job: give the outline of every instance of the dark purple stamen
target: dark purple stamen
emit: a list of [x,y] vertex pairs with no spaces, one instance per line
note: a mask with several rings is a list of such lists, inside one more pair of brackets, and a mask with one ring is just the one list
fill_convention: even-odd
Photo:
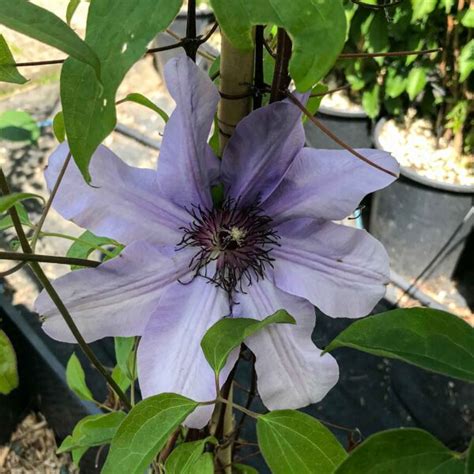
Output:
[[[209,210],[198,206],[189,211],[193,219],[189,226],[182,228],[184,235],[176,250],[188,247],[196,247],[197,251],[189,265],[195,274],[207,278],[230,294],[234,291],[243,291],[242,279],[250,286],[254,278],[258,280],[265,277],[266,265],[272,266],[273,259],[270,255],[273,247],[278,244],[278,236],[272,225],[272,219],[264,214],[258,205],[239,207],[239,200],[226,199],[220,207]],[[207,264],[216,261],[216,270],[212,276],[207,275]]]

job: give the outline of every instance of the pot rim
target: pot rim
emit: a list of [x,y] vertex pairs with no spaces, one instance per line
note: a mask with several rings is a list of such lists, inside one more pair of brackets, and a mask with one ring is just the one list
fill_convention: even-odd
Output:
[[[463,185],[450,183],[446,183],[429,178],[422,175],[410,168],[400,165],[400,173],[406,178],[410,179],[428,187],[451,192],[463,194],[474,194],[474,185]],[[379,137],[381,129],[387,121],[387,117],[382,117],[377,122],[374,128],[373,127],[372,137],[375,148],[381,150],[386,151],[381,144],[378,137]]]
[[338,117],[352,119],[356,118],[357,119],[362,119],[366,120],[369,119],[368,115],[363,111],[347,111],[325,106],[319,106],[318,113],[325,115]]

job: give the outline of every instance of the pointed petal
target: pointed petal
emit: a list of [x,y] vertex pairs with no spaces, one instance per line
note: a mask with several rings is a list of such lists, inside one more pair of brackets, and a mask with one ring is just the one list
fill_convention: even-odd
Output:
[[208,76],[192,61],[186,56],[178,56],[167,63],[165,70],[166,81],[169,91],[176,103],[176,108],[166,125],[158,163],[158,181],[163,195],[173,202],[184,207],[188,207],[192,204],[211,207],[210,185],[213,169],[219,166],[219,160],[215,157],[207,144],[209,134],[219,98],[218,91]]
[[[396,178],[373,167],[358,159],[346,150],[321,150],[309,148],[304,148],[298,155],[281,184],[264,204],[266,211],[273,216],[276,223],[295,218],[324,218],[330,220],[340,220],[351,214],[360,203],[363,197],[370,193],[383,188],[393,182]],[[395,159],[388,153],[378,150],[360,149],[359,152],[370,160],[398,175],[399,166]]]
[[246,340],[246,344],[256,356],[257,385],[259,393],[265,406],[270,409],[295,409],[320,401],[337,382],[339,373],[337,363],[331,355],[327,354],[321,357],[321,350],[313,344],[311,337],[315,324],[315,314],[314,307],[304,299],[288,294],[276,288],[270,280],[266,279],[248,287],[245,294],[238,294],[239,305],[235,306],[235,316],[248,317],[261,319],[284,307],[297,321],[296,325],[278,324],[269,326]]
[[389,280],[389,258],[382,244],[365,231],[329,222],[310,221],[305,219],[286,222],[278,227],[281,247],[275,248],[272,254],[275,259],[275,267],[274,276],[277,287],[287,292],[307,299],[329,316],[353,318],[366,316],[385,294],[385,287]]
[[[187,212],[159,196],[155,172],[150,169],[142,169],[130,167],[104,146],[100,146],[93,155],[90,167],[92,181],[90,186],[85,182],[75,163],[71,159],[52,206],[65,218],[99,235],[113,238],[124,244],[137,240],[145,239],[152,242],[173,245],[180,241],[181,235],[178,229],[189,221]],[[67,144],[63,142],[51,156],[45,174],[49,190],[53,188],[69,151]]]
[[[201,340],[208,328],[220,319],[229,313],[229,305],[226,293],[202,277],[198,277],[186,285],[175,283],[163,295],[145,330],[138,349],[138,368],[140,387],[144,397],[165,392],[178,393],[197,401],[209,401],[216,397],[214,374],[206,360],[200,345]],[[214,406],[210,405],[199,408],[188,418],[186,424],[191,427],[202,428],[209,420]],[[221,382],[224,382],[236,360],[238,352],[234,351],[221,375]]]
[[[143,241],[138,241],[128,245],[121,255],[94,268],[74,271],[54,281],[53,285],[70,313],[87,343],[108,336],[134,336],[142,334],[151,314],[155,309],[164,287],[175,281],[188,272],[187,266],[190,256],[179,252],[172,258],[166,256],[154,247]],[[43,329],[52,338],[66,342],[76,342],[56,307],[44,290],[35,301],[35,309],[44,319]]]
[[243,205],[254,203],[258,198],[262,203],[280,183],[295,157],[304,145],[304,132],[301,120],[301,112],[291,103],[284,101],[270,104],[253,112],[239,123],[224,152],[222,163],[222,178],[230,196],[236,199],[240,197]]

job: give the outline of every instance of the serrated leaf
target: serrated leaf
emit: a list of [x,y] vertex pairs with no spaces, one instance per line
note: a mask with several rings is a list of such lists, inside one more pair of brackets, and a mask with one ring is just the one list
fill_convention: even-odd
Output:
[[101,474],[142,474],[156,455],[163,447],[171,434],[199,404],[196,402],[178,394],[164,393],[145,399],[134,406],[120,426],[112,441],[110,451]]
[[64,22],[58,17],[51,12],[36,5],[26,0],[0,0],[0,23],[9,28],[58,49],[92,67],[99,78],[101,73],[99,60],[93,49],[87,44]]
[[406,77],[400,74],[400,72],[395,69],[389,69],[386,77],[385,84],[385,91],[388,97],[394,99],[398,97],[405,91],[407,82]]
[[36,142],[40,135],[40,130],[36,121],[31,115],[26,112],[15,110],[9,110],[0,114],[0,140],[2,139],[12,141],[25,141]]
[[133,102],[146,107],[152,110],[158,114],[163,120],[166,124],[168,122],[169,118],[168,114],[164,110],[159,107],[144,95],[139,93],[130,93],[123,99],[118,102],[122,103],[128,101]]
[[414,67],[410,72],[407,78],[406,89],[409,96],[410,100],[414,100],[418,95],[424,88],[427,82],[426,73],[425,69],[420,67]]
[[474,28],[474,7],[472,7],[467,10],[466,10],[463,15],[461,19],[461,24],[466,27],[469,28]]
[[258,443],[265,460],[273,474],[332,474],[334,470],[346,457],[346,452],[331,432],[314,418],[306,414],[292,410],[277,410],[258,417],[257,424],[257,433]]
[[31,193],[11,193],[11,194],[0,197],[0,213],[6,212],[12,207],[18,203],[25,200],[30,199],[41,199],[44,203],[44,198],[39,195]]
[[62,111],[60,111],[54,116],[52,128],[53,126],[53,132],[57,140],[61,143],[65,140],[66,136],[65,134],[64,117]]
[[459,454],[451,451],[429,433],[419,429],[396,429],[382,432],[371,436],[354,450],[350,454],[335,471],[334,474],[369,474],[406,473],[428,474],[435,473],[463,474],[464,466]]
[[412,308],[410,309],[398,309],[372,316],[356,321],[343,331],[326,347],[325,352],[331,351],[339,347],[349,347],[380,356],[399,359],[425,369],[468,381],[474,382],[474,329],[460,318],[446,312],[427,308]]
[[136,0],[132,3],[128,0],[104,0],[90,3],[86,33],[86,41],[96,52],[102,62],[101,85],[91,70],[82,63],[72,58],[68,59],[63,67],[61,75],[61,98],[68,141],[74,160],[86,180],[90,180],[88,169],[91,157],[98,146],[113,130],[116,124],[116,112],[115,105],[117,89],[128,71],[145,53],[148,44],[158,32],[164,30],[171,22],[178,12],[181,5],[181,0]]
[[210,0],[220,26],[228,38],[238,49],[250,49],[252,45],[252,26],[257,25],[273,24],[284,28],[292,38],[293,44],[292,56],[289,67],[290,73],[294,80],[298,91],[307,91],[327,73],[336,61],[344,45],[346,33],[346,19],[344,9],[340,0],[294,0],[290,2],[286,0],[254,0],[250,2],[243,2],[239,0]]
[[462,82],[468,78],[468,77],[474,69],[474,39],[473,39],[462,48],[459,58],[460,82]]
[[120,425],[126,417],[125,412],[117,411],[112,413],[93,415],[88,416],[80,420],[76,425],[71,435],[66,437],[57,451],[58,454],[80,448],[89,448],[95,446],[99,446],[110,443]]
[[271,324],[278,323],[285,323],[296,324],[294,318],[286,311],[282,309],[260,321],[248,318],[225,318],[220,320],[208,329],[201,342],[201,346],[207,361],[217,375],[226,364],[229,354],[243,343],[245,339],[260,330]]
[[206,443],[212,442],[211,443],[216,444],[217,440],[212,437],[208,437],[197,441],[184,443],[175,448],[166,460],[165,469],[166,474],[193,474],[194,472],[198,473],[200,472],[195,470],[195,465],[201,457]]
[[94,400],[93,396],[91,392],[86,383],[84,371],[80,362],[74,352],[70,358],[67,364],[66,371],[66,377],[67,383],[69,387],[79,398],[90,401]]
[[20,74],[15,66],[12,66],[15,62],[14,58],[3,36],[0,33],[0,81],[5,82],[17,84],[23,84],[27,82],[27,79]]
[[17,369],[17,358],[12,344],[4,331],[0,330],[0,394],[6,395],[19,386],[19,381]]

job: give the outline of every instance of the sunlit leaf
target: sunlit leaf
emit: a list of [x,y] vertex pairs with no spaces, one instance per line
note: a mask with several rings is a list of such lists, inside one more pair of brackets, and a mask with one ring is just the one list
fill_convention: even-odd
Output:
[[16,62],[15,61],[11,52],[2,34],[0,34],[0,81],[5,82],[17,84],[23,84],[27,82],[27,79],[20,74],[15,66],[12,65]]
[[68,59],[63,67],[61,75],[61,96],[66,132],[72,155],[78,167],[88,182],[90,178],[88,169],[91,156],[97,147],[116,126],[116,92],[126,73],[146,52],[147,46],[157,33],[165,29],[176,15],[181,5],[181,0],[102,0],[92,2],[89,8],[86,36],[86,41],[94,50],[102,62],[101,85],[91,70],[82,63],[72,58]]
[[91,392],[86,383],[84,371],[80,362],[74,352],[70,358],[67,365],[66,370],[66,377],[67,383],[70,389],[80,398],[86,400],[93,400],[93,396]]
[[0,213],[5,212],[18,203],[25,200],[30,199],[39,199],[44,201],[43,197],[39,195],[31,193],[12,193],[8,195],[0,196]]
[[286,0],[256,0],[245,2],[238,0],[211,0],[211,4],[221,27],[228,38],[237,48],[248,49],[252,48],[252,26],[262,24],[273,24],[285,28],[293,42],[293,52],[290,64],[290,72],[299,91],[309,90],[316,83],[328,72],[335,62],[344,45],[346,33],[346,19],[344,9],[340,0],[294,0],[290,2]]
[[473,39],[463,47],[460,54],[459,58],[460,80],[462,82],[468,78],[468,77],[474,69],[474,39]]
[[[14,204],[21,223],[21,224],[26,225],[32,225],[28,215],[27,211],[21,203]],[[7,215],[0,219],[0,231],[8,229],[14,226],[12,219],[10,215]]]
[[428,474],[435,473],[464,474],[464,464],[461,460],[461,455],[450,450],[430,434],[418,429],[394,429],[372,435],[354,450],[350,454],[342,464],[336,469],[334,474],[368,474],[407,473]]
[[144,106],[152,110],[158,114],[162,118],[165,123],[169,120],[168,114],[149,99],[145,96],[139,93],[129,93],[124,99],[120,100],[120,103],[127,102],[127,101],[136,103],[140,105]]
[[0,330],[0,393],[5,395],[9,393],[17,387],[19,383],[17,368],[17,361],[14,349],[9,339],[4,331]]
[[262,453],[273,474],[332,474],[334,470],[346,457],[346,452],[332,433],[317,420],[306,414],[292,410],[277,410],[258,417],[257,424],[257,431],[258,443]]
[[248,318],[224,318],[215,323],[212,327],[208,329],[201,342],[201,346],[205,356],[210,365],[216,373],[219,373],[225,365],[228,357],[231,352],[242,344],[247,337],[264,328],[270,324],[279,323],[286,323],[295,324],[295,319],[284,310],[280,310],[261,321]]
[[64,22],[58,17],[51,12],[36,5],[26,0],[0,0],[0,23],[7,27],[25,35],[47,44],[60,50],[82,62],[86,63],[92,67],[97,75],[100,76],[100,65],[99,60],[92,48],[88,45]]
[[474,329],[460,318],[446,312],[428,308],[412,308],[410,309],[398,309],[372,316],[356,321],[343,331],[326,347],[325,351],[331,351],[339,347],[349,347],[373,354],[402,360],[425,369],[472,382],[474,382]]
[[197,402],[177,394],[164,393],[146,399],[138,403],[130,412],[120,426],[112,441],[110,451],[101,474],[142,474],[156,455],[163,447],[171,434],[197,406]]
[[426,73],[425,69],[420,67],[416,67],[410,70],[407,80],[406,89],[409,96],[410,100],[414,100],[418,95],[424,88],[426,84],[427,80]]
[[65,139],[66,138],[65,134],[64,117],[62,111],[60,111],[54,116],[53,123],[53,132],[58,142],[62,143]]

